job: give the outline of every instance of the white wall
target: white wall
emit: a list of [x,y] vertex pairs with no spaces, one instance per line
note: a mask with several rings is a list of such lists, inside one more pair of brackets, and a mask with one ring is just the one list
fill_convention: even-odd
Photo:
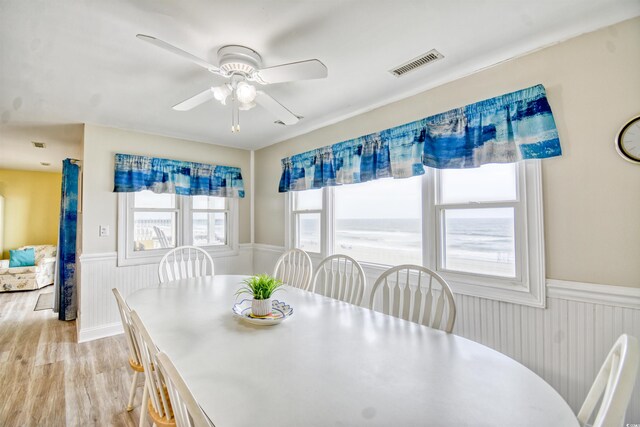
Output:
[[255,233],[257,243],[282,246],[284,242],[284,196],[278,192],[282,158],[305,151],[385,129],[478,101],[541,83],[547,88],[548,98],[556,120],[564,156],[542,161],[546,255],[546,270],[548,278],[634,287],[640,286],[640,166],[624,161],[614,149],[614,136],[626,121],[640,112],[640,17],[595,32],[584,35],[496,66],[406,99],[255,152],[255,180],[256,184],[255,205],[256,216]]
[[[238,255],[215,259],[216,272],[223,274],[251,272],[252,266],[252,250],[242,243],[249,243],[251,237],[250,210],[251,184],[250,151],[178,139],[92,125],[85,125],[83,152],[82,224],[81,253],[79,259],[79,311],[77,324],[79,341],[84,341],[114,334],[120,332],[119,317],[111,289],[117,286],[125,297],[135,290],[157,284],[157,264],[121,267],[116,265],[117,249],[117,194],[113,193],[114,181],[114,154],[119,153],[132,154],[241,167],[245,188],[245,198],[239,200],[239,237],[240,247]],[[108,225],[111,233],[106,237],[99,237],[99,225]]]

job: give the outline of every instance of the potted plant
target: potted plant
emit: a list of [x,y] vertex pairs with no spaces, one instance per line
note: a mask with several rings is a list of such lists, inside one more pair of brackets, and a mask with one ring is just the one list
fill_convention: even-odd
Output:
[[245,294],[251,294],[253,298],[252,305],[252,315],[257,316],[266,316],[272,313],[272,304],[271,297],[283,284],[281,281],[267,274],[257,275],[243,280],[244,286],[237,291],[236,295]]

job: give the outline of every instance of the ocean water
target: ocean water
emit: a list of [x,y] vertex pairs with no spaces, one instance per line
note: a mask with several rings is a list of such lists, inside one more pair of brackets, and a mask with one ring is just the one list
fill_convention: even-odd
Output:
[[[505,276],[513,276],[515,272],[515,257],[513,220],[509,218],[448,218],[446,223],[445,256],[443,263],[447,269]],[[422,264],[421,243],[421,219],[341,219],[336,221],[335,251],[349,255],[359,260],[390,265],[405,263]],[[307,247],[319,248],[320,243],[317,231],[317,221],[303,221],[300,225],[300,237]]]

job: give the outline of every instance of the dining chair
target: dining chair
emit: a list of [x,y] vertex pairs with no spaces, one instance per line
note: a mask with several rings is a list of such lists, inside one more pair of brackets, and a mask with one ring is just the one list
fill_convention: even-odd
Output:
[[175,421],[177,427],[213,427],[213,425],[203,412],[194,397],[184,380],[166,353],[161,352],[156,355],[157,366],[163,378],[167,388]]
[[137,338],[142,362],[146,379],[140,417],[140,427],[145,426],[146,414],[147,412],[155,426],[162,427],[176,426],[169,395],[160,372],[156,369],[155,362],[158,351],[146,328],[135,310],[131,312],[132,329]]
[[311,282],[313,267],[311,259],[307,253],[300,249],[293,249],[284,253],[278,260],[275,266],[273,276],[287,285],[305,290],[309,290]]
[[366,278],[363,270],[360,264],[354,259],[346,255],[336,254],[325,258],[318,266],[313,277],[313,284],[312,288],[313,292],[346,302],[357,305],[361,304],[366,286]]
[[187,278],[210,276],[214,276],[214,264],[212,258],[204,249],[193,246],[180,246],[166,253],[161,260],[159,265],[158,272],[160,283]]
[[377,279],[372,288],[368,307],[374,310],[378,307],[384,313],[450,333],[453,329],[456,315],[455,301],[450,287],[440,275],[423,266],[406,264],[394,267],[387,270]]
[[120,315],[125,337],[129,351],[129,364],[133,372],[133,376],[129,392],[129,397],[126,410],[130,412],[133,408],[133,403],[136,389],[138,374],[144,372],[144,368],[141,361],[138,343],[135,336],[132,331],[131,326],[130,310],[128,306],[117,288],[113,288],[112,291],[115,297]]
[[[625,415],[633,390],[640,361],[640,347],[637,338],[623,333],[616,341],[605,360],[577,416],[581,426],[591,425],[593,427],[619,427],[623,425]],[[592,423],[589,423],[599,401],[601,402],[594,419]]]

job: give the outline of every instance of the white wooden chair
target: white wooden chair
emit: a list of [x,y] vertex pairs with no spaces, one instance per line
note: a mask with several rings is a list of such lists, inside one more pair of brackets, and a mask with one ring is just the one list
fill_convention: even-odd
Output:
[[287,285],[305,290],[309,290],[311,282],[313,267],[311,259],[305,251],[298,249],[293,249],[284,253],[277,261],[274,271],[273,276]]
[[171,403],[176,424],[176,427],[213,427],[213,425],[203,412],[183,379],[169,358],[165,353],[161,352],[156,355],[157,366],[162,376],[167,387]]
[[424,267],[416,265],[400,265],[387,270],[377,279],[372,289],[369,303],[369,307],[373,310],[378,306],[386,314],[445,331],[449,333],[453,330],[456,314],[456,309],[453,294],[449,286],[443,278],[436,273]]
[[362,301],[366,284],[366,278],[363,270],[360,264],[354,259],[346,255],[336,254],[326,258],[319,264],[313,277],[313,292],[319,293],[326,296],[356,305],[360,305]]
[[[633,390],[640,361],[640,347],[637,338],[623,333],[618,339],[610,351],[593,384],[577,416],[578,420],[582,426],[590,425],[594,427],[622,427],[625,415]],[[601,402],[592,424],[588,424],[599,401]]]
[[159,243],[161,248],[169,248],[171,245],[165,233],[159,227],[155,226],[153,226],[154,233],[156,234],[156,237]]
[[136,389],[138,374],[144,372],[144,368],[141,361],[138,344],[136,338],[131,329],[130,309],[124,300],[121,294],[117,288],[113,288],[112,290],[115,296],[123,327],[125,337],[129,350],[129,364],[133,372],[133,376],[131,386],[130,385],[129,397],[126,410],[130,412],[133,408],[133,403]]
[[160,283],[187,278],[210,276],[214,276],[214,264],[212,258],[206,251],[201,248],[193,246],[180,246],[166,253],[160,262],[158,272]]
[[158,351],[141,319],[135,311],[131,312],[132,329],[137,339],[139,346],[141,360],[144,367],[145,378],[146,378],[140,417],[140,427],[145,426],[146,414],[148,412],[155,426],[161,427],[170,426],[176,426],[169,395],[159,370],[156,369],[155,362]]

